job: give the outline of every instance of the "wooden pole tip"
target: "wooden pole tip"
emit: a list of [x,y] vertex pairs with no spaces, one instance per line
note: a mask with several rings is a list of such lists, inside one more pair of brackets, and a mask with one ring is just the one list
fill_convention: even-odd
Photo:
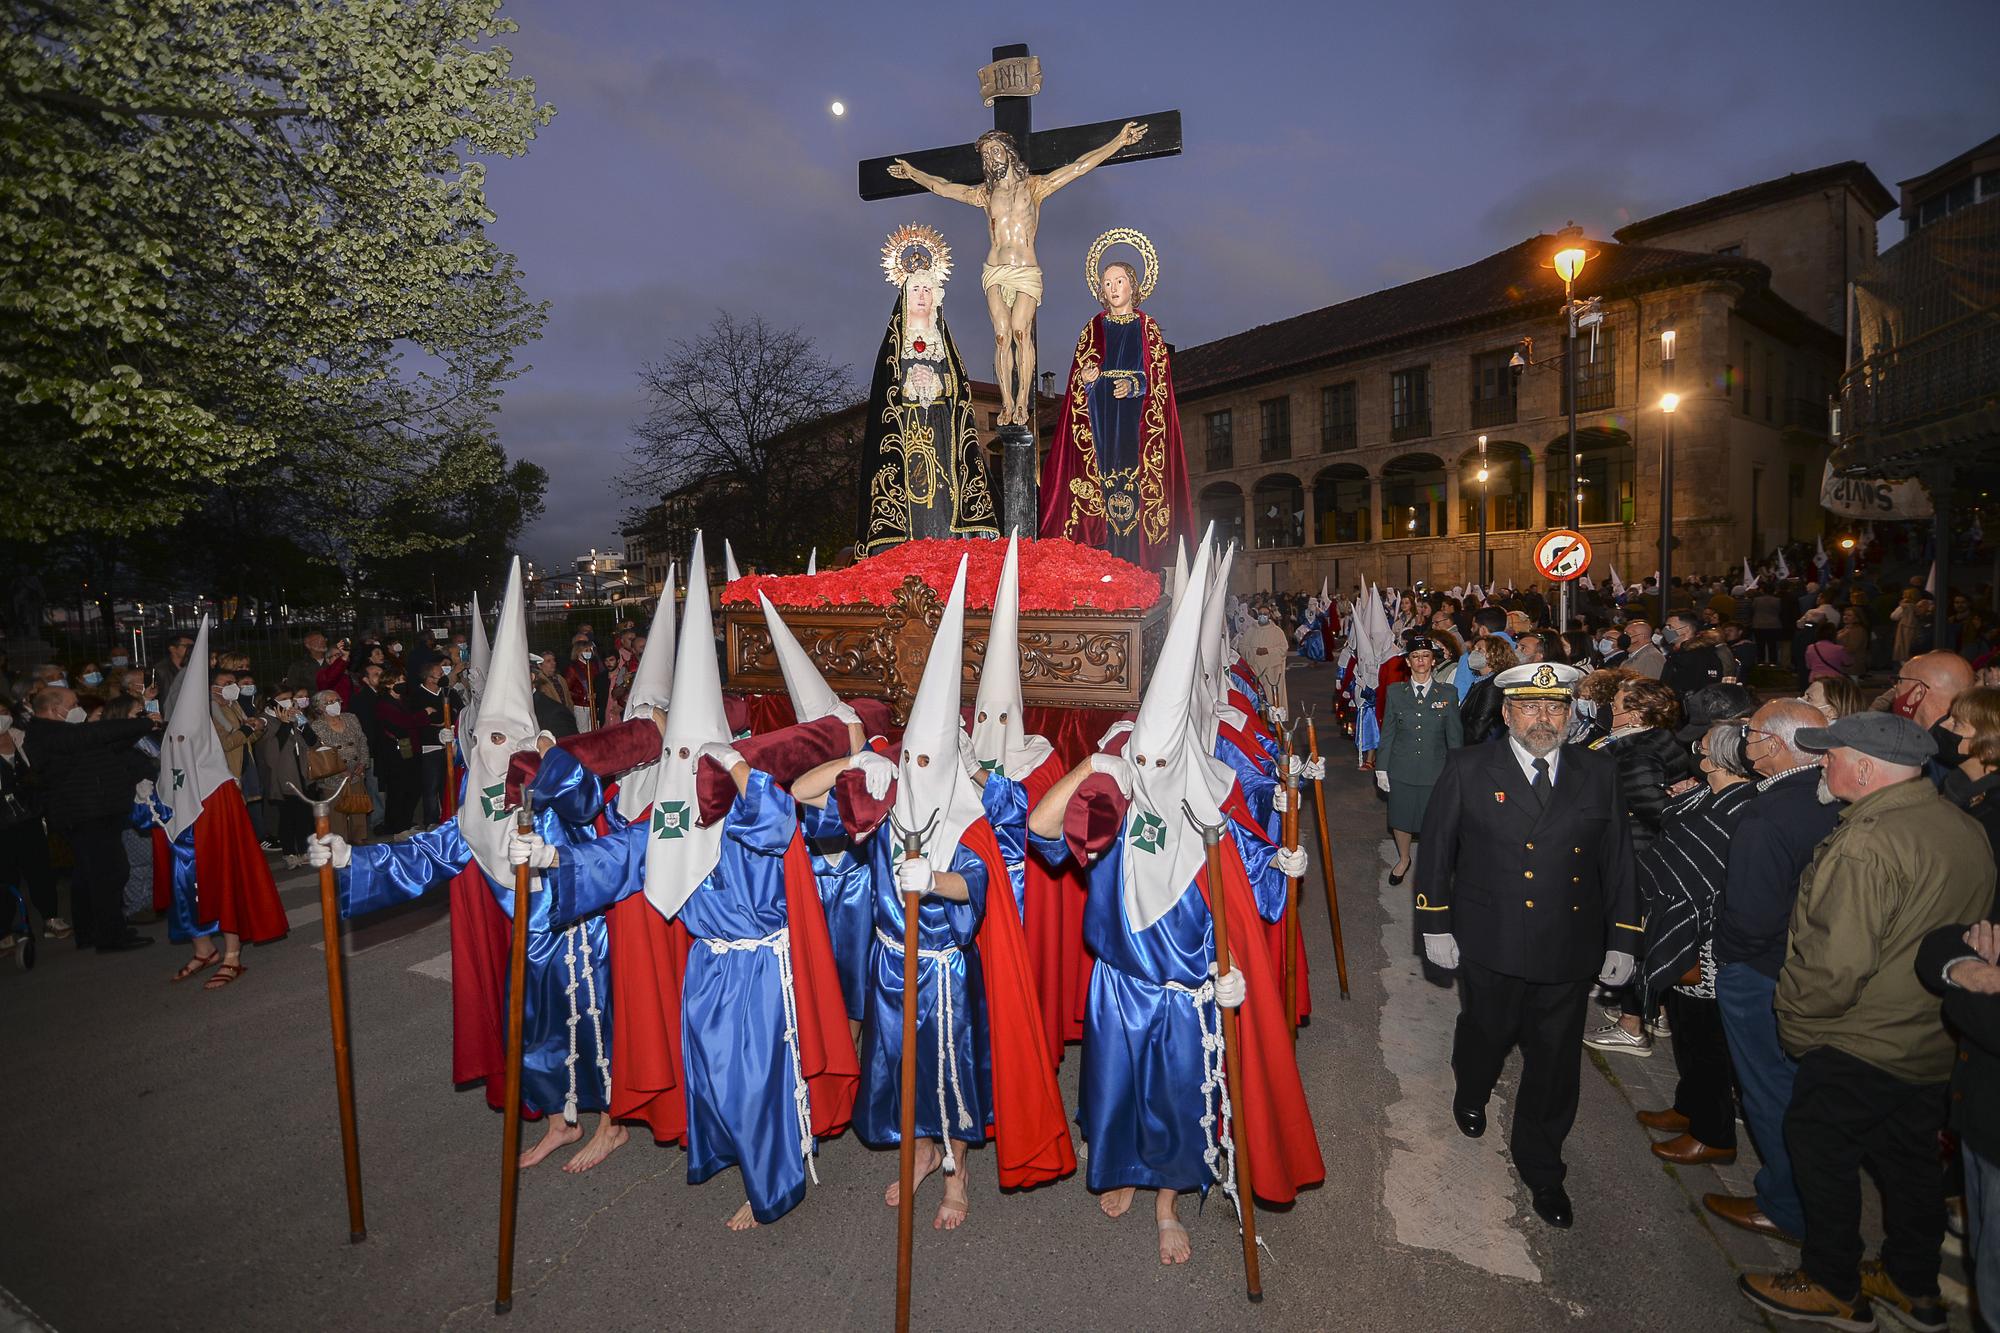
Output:
[[496,1316],[507,1314],[511,1309],[512,1302],[510,1298],[507,1300],[496,1300],[494,1304],[494,1312]]
[[366,1237],[365,1229],[350,1231],[350,1244],[359,1244],[365,1241]]

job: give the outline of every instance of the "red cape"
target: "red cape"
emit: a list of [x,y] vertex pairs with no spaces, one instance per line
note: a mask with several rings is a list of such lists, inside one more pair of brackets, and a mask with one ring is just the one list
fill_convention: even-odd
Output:
[[[1268,845],[1272,840],[1263,827],[1255,822],[1239,781],[1233,786],[1221,809],[1249,834]],[[1296,942],[1294,965],[1298,973],[1296,1000],[1298,1009],[1296,1021],[1302,1021],[1311,1015],[1309,974],[1304,945],[1304,932],[1301,926]],[[1274,962],[1284,957],[1284,927],[1282,914],[1278,922],[1265,922],[1260,915],[1255,919],[1264,937],[1267,957]],[[1282,1009],[1282,975],[1277,980],[1278,1005]]]
[[[1084,1011],[1093,959],[1082,942],[1082,919],[1087,892],[1084,871],[1072,861],[1059,871],[1051,869],[1040,857],[1029,851],[1024,858],[1025,939],[1040,1007],[1040,1015],[1052,1062],[1060,1063],[1065,1043],[1082,1040]],[[1065,766],[1051,753],[1023,782],[1030,813],[1065,774]]]
[[[1141,567],[1157,570],[1171,563],[1176,536],[1190,537],[1191,503],[1168,345],[1152,318],[1142,313],[1142,360],[1151,390],[1140,426],[1140,504],[1137,519]],[[1040,492],[1039,536],[1061,538],[1101,548],[1107,545],[1103,490],[1091,428],[1087,391],[1080,372],[1102,363],[1106,315],[1099,313],[1082,329]]]
[[[202,925],[212,923],[252,944],[284,938],[290,927],[266,860],[235,782],[225,782],[209,795],[193,827],[197,891],[196,915]],[[161,827],[152,829],[154,907],[166,911],[172,900],[173,850]]]
[[785,887],[799,1034],[799,1055],[808,1086],[813,1134],[820,1138],[832,1137],[848,1127],[859,1087],[859,1066],[850,1031],[830,939],[809,856],[801,834],[796,828],[784,859]]

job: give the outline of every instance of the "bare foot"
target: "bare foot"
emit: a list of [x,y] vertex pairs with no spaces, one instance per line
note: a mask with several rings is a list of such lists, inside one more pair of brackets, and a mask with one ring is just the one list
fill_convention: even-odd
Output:
[[934,1230],[955,1230],[966,1221],[969,1211],[969,1199],[967,1191],[967,1168],[968,1144],[956,1143],[956,1171],[944,1178],[943,1196],[933,1223]]
[[740,1232],[756,1228],[760,1225],[753,1214],[750,1203],[746,1200],[725,1223],[729,1230]]
[[[920,1140],[915,1147],[913,1194],[927,1177],[938,1169],[942,1162],[942,1152],[938,1144],[929,1140]],[[884,1193],[884,1204],[889,1207],[898,1207],[900,1202],[900,1172],[898,1178],[891,1181]]]
[[532,1148],[521,1155],[519,1168],[524,1169],[532,1167],[551,1154],[558,1148],[577,1141],[583,1136],[580,1125],[572,1123],[557,1115],[547,1117],[547,1126],[544,1138]]
[[588,1143],[568,1160],[563,1169],[566,1173],[577,1174],[590,1170],[628,1140],[628,1131],[607,1114],[600,1117],[596,1131]]
[[1135,1187],[1122,1187],[1103,1193],[1099,1199],[1099,1206],[1104,1215],[1110,1218],[1120,1217],[1128,1211],[1134,1199],[1136,1192]]
[[1160,1258],[1163,1265],[1175,1265],[1188,1262],[1191,1255],[1191,1244],[1188,1231],[1179,1221],[1176,1213],[1177,1191],[1160,1190],[1156,1203],[1156,1217]]

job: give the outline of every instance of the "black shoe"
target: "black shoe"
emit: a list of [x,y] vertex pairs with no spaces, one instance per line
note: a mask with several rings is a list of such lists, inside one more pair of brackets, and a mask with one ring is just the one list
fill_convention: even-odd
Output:
[[1565,1190],[1559,1184],[1532,1190],[1532,1203],[1535,1213],[1551,1226],[1561,1229],[1571,1228],[1573,1221],[1572,1203]]
[[1483,1109],[1462,1107],[1453,1105],[1453,1117],[1461,1133],[1469,1138],[1478,1138],[1484,1135],[1486,1127],[1486,1116]]
[[1405,882],[1409,872],[1406,870],[1401,873],[1394,873],[1393,871],[1389,877],[1389,883],[1392,887],[1399,886]]
[[97,952],[104,953],[126,952],[149,946],[155,942],[154,937],[134,932],[99,943],[95,947]]

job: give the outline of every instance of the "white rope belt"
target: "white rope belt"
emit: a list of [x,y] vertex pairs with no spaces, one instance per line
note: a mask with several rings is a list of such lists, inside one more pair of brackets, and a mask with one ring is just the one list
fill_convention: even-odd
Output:
[[784,1038],[790,1058],[793,1077],[793,1099],[800,1149],[813,1184],[818,1184],[814,1154],[815,1141],[812,1133],[809,1091],[803,1071],[794,976],[789,946],[789,927],[782,927],[766,936],[756,939],[725,939],[698,937],[713,955],[770,949],[777,957],[786,1024]]
[[[941,1131],[951,1123],[947,1110],[945,1087],[948,1078],[953,1101],[958,1109],[957,1127],[970,1132],[975,1126],[964,1101],[957,1071],[952,992],[949,978],[940,974],[938,982],[942,1006],[941,1020],[937,1028],[937,1060],[939,1067],[937,1094]],[[918,949],[918,959],[939,964],[941,968],[962,951],[956,945],[938,949]],[[942,1168],[946,1174],[956,1174],[957,1165],[949,1132],[942,1135]],[[900,955],[904,953],[903,942],[877,926],[875,934],[878,940],[893,953]],[[914,1039],[908,1033],[904,1040]]]
[[1236,1186],[1233,1139],[1230,1130],[1233,1108],[1229,1098],[1224,1057],[1221,1007],[1215,1003],[1215,981],[1211,976],[1195,988],[1171,981],[1161,983],[1164,989],[1188,998],[1195,1011],[1202,1044],[1202,1091],[1205,1110],[1200,1121],[1205,1135],[1204,1161],[1241,1217],[1241,1205]]
[[[567,1089],[563,1114],[565,1121],[573,1125],[578,1119],[578,1103],[576,1068],[578,1057],[578,1027],[582,1017],[577,1010],[576,995],[579,983],[577,940],[584,927],[580,922],[564,932],[567,975],[565,993],[568,1004],[567,1030],[568,1048],[565,1063]],[[586,953],[582,978],[586,988],[587,1012],[592,1022],[596,1052],[595,1059],[604,1089],[608,1115],[611,1095],[610,1063],[604,1047],[601,1017],[594,970]]]

